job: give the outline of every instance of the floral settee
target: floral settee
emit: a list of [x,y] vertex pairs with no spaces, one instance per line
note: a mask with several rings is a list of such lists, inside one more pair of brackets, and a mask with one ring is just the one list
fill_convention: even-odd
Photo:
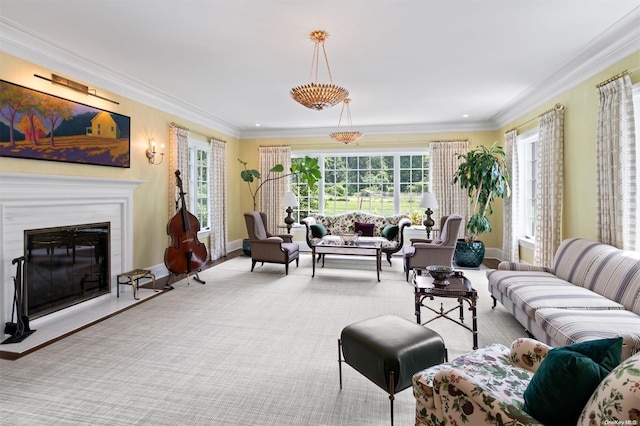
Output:
[[372,231],[372,236],[366,237],[381,241],[382,251],[391,265],[391,255],[402,249],[404,243],[403,236],[405,227],[411,225],[411,221],[406,215],[379,216],[364,212],[356,211],[335,215],[325,215],[312,213],[300,221],[306,228],[306,242],[311,247],[316,244],[323,238],[336,238],[341,234],[357,233],[356,226],[368,226]]
[[[526,406],[524,394],[552,348],[544,343],[528,338],[520,338],[513,342],[510,349],[500,344],[494,344],[471,352],[457,358],[451,362],[434,366],[413,375],[413,392],[416,399],[416,426],[475,425],[487,424],[498,425],[538,425],[543,423],[530,415],[531,408]],[[612,424],[640,424],[640,353],[620,362],[622,338],[618,338],[618,359],[611,371],[605,370],[604,379],[594,384],[595,391],[586,390],[586,405],[579,405],[573,421],[568,423],[560,418],[572,403],[545,403],[552,415],[559,412],[557,421],[546,419],[543,424],[574,424],[586,426]],[[564,383],[566,387],[563,393],[571,397],[576,392],[580,391],[579,374]],[[546,393],[552,393],[552,387],[544,388]]]

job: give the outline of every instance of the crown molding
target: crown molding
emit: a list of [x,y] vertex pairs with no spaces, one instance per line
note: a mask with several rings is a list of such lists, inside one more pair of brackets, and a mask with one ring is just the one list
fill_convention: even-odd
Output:
[[0,46],[3,51],[43,67],[49,68],[57,72],[135,101],[169,113],[193,122],[219,131],[233,137],[238,137],[241,129],[235,125],[166,93],[141,81],[133,79],[112,69],[75,54],[54,43],[44,40],[42,36],[30,31],[10,20],[0,17]]
[[[495,129],[490,121],[472,121],[470,122],[430,123],[417,123],[386,125],[357,126],[354,130],[360,131],[365,135],[402,134],[436,133],[455,132],[486,131],[491,131]],[[334,127],[316,127],[318,128],[274,129],[267,129],[259,128],[242,130],[240,134],[241,139],[295,138],[296,137],[329,137],[328,135],[337,129]]]
[[[146,84],[75,54],[57,45],[5,18],[0,17],[0,47],[5,52],[116,94],[126,93],[125,97],[180,117],[192,122],[241,139],[312,137],[325,136],[332,132],[333,128],[276,129],[244,129]],[[507,104],[489,120],[472,122],[426,123],[416,123],[400,125],[383,125],[359,126],[358,130],[366,134],[395,134],[475,131],[494,131],[506,125],[628,56],[640,50],[640,6],[631,12],[592,41],[560,69],[523,92]]]
[[[473,131],[495,131],[524,115],[614,64],[640,50],[640,7],[637,7],[586,46],[568,62],[558,70],[543,80],[535,84],[508,103],[495,115],[488,120],[465,123],[459,122],[428,124],[358,126],[358,130],[365,134],[392,134]],[[323,128],[325,129],[248,129],[241,132],[240,138],[262,138],[326,136],[335,129]]]
[[597,37],[561,68],[543,80],[535,84],[508,103],[491,120],[495,129],[499,129],[536,108],[548,102],[558,95],[563,93],[632,54],[640,51],[640,7],[637,7],[619,21]]

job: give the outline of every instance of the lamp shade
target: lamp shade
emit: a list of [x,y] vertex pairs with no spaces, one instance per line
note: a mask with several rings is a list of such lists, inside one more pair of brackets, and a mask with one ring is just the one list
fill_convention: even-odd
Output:
[[434,194],[430,192],[426,192],[422,194],[422,198],[420,203],[420,207],[434,209],[438,209],[438,204]]
[[297,207],[299,204],[296,196],[294,192],[290,191],[286,191],[281,200],[281,202],[283,206],[292,207]]

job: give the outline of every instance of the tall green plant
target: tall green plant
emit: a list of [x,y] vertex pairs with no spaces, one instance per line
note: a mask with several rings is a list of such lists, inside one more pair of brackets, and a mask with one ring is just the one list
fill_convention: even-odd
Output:
[[[252,197],[254,210],[257,210],[257,197],[260,190],[267,182],[281,179],[289,176],[298,175],[301,180],[307,183],[310,188],[314,188],[318,180],[322,178],[319,165],[317,158],[306,156],[303,160],[292,163],[289,172],[285,174],[279,174],[284,172],[284,165],[278,164],[271,168],[263,180],[261,174],[258,170],[247,168],[247,162],[237,159],[244,167],[240,175],[243,181],[247,183],[249,191]],[[279,175],[271,175],[277,173]]]
[[492,213],[492,201],[496,198],[502,198],[510,196],[509,178],[505,160],[504,149],[495,142],[488,148],[481,146],[464,154],[456,154],[458,159],[463,160],[453,177],[453,184],[457,184],[462,188],[467,190],[471,203],[471,216],[466,226],[468,240],[476,241],[479,234],[488,232],[492,229],[487,215]]

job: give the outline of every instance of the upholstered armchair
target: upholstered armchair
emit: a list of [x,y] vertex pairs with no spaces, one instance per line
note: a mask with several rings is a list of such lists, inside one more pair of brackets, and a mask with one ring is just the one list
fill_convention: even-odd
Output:
[[267,231],[267,218],[265,213],[254,211],[244,213],[249,239],[251,250],[252,264],[251,271],[253,271],[257,262],[279,263],[285,265],[285,274],[288,275],[289,263],[295,260],[298,267],[299,261],[299,245],[292,241],[292,235],[273,235]]
[[496,343],[465,354],[449,362],[440,364],[418,372],[413,377],[413,392],[416,399],[416,426],[483,425],[509,425],[518,426],[541,425],[575,425],[580,426],[638,424],[640,419],[640,352],[620,362],[622,338],[585,341],[572,345],[554,348],[531,338],[519,338],[512,343],[510,348]]
[[440,236],[432,241],[426,240],[412,240],[412,245],[403,248],[404,269],[406,274],[407,282],[409,279],[409,272],[415,268],[424,268],[431,265],[442,265],[451,266],[460,228],[462,217],[456,214],[441,217]]

